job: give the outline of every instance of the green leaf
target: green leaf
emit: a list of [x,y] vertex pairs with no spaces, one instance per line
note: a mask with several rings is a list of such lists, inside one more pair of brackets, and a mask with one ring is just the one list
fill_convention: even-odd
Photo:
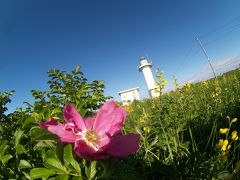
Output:
[[[56,159],[56,152],[55,147],[54,149],[50,149],[48,150],[44,153],[45,159],[55,157]],[[42,157],[43,157],[43,156],[42,155]],[[45,160],[44,159],[44,161],[45,161]]]
[[69,165],[73,158],[72,153],[72,148],[71,144],[69,144],[65,146],[64,149],[64,154],[63,155],[65,164]]
[[80,167],[78,163],[74,158],[72,152],[72,146],[73,145],[69,144],[68,145],[64,147],[64,153],[63,155],[65,166],[71,170],[78,173],[80,175],[81,175],[81,171]]
[[26,150],[23,145],[19,144],[18,143],[15,147],[15,149],[17,154],[21,154],[26,153]]
[[5,154],[5,150],[6,151],[8,147],[7,142],[6,140],[2,140],[4,141],[0,141],[0,161],[1,161],[3,165],[7,162],[9,161],[7,160],[10,160],[13,156],[10,154]]
[[31,127],[30,133],[31,139],[32,141],[39,140],[55,140],[57,139],[56,136],[43,129],[39,127],[33,127],[32,129]]
[[66,174],[62,174],[64,175],[59,175],[55,177],[55,180],[68,180],[68,177],[70,177]]
[[52,170],[44,168],[33,168],[35,169],[31,169],[30,174],[31,179],[44,178],[48,178],[48,177],[56,174],[56,172]]
[[1,160],[4,165],[7,161],[8,163],[8,159],[9,161],[13,156],[10,154],[6,154],[8,155],[4,155],[1,159]]
[[71,180],[83,180],[82,176],[75,176],[71,178],[73,179]]
[[64,152],[64,147],[63,143],[58,141],[58,142],[55,149],[55,156],[53,156],[57,158],[55,159],[58,159],[62,164],[64,162],[63,157],[63,152],[64,154],[63,150]]
[[67,174],[67,170],[66,169],[61,163],[58,159],[54,158],[48,158],[43,162],[45,163],[43,163],[46,168],[56,171],[60,173]]
[[219,179],[225,179],[226,177],[230,175],[230,173],[226,170],[221,172],[217,175],[218,180]]
[[32,167],[30,163],[28,161],[24,160],[20,160],[18,168],[19,167],[21,169],[27,168],[31,168]]
[[0,159],[3,155],[4,157],[4,154],[6,150],[8,147],[7,141],[5,140],[4,140],[0,142]]
[[86,175],[88,178],[89,179],[93,179],[96,174],[97,171],[96,168],[97,161],[91,161],[90,163],[90,167],[85,166],[85,171]]
[[62,174],[64,175],[60,175],[53,177],[48,178],[48,180],[68,180],[69,178],[70,177],[66,174]]
[[34,151],[37,150],[42,150],[44,148],[54,148],[55,146],[55,141],[53,140],[41,140],[33,147]]
[[61,114],[62,113],[62,109],[60,108],[56,108],[52,110],[50,114],[52,115],[50,116],[53,116],[57,114]]
[[22,137],[24,133],[22,130],[19,129],[15,132],[14,136],[15,142],[15,146],[17,146],[19,144]]
[[26,118],[22,125],[23,129],[24,128],[29,124],[31,123],[35,123],[35,122],[34,118],[30,116],[31,117]]
[[15,146],[16,154],[21,154],[26,153],[26,150],[23,145],[20,144],[20,141],[21,139],[24,135],[24,131],[23,131],[20,129],[19,129],[15,132],[14,136],[15,142]]
[[27,179],[31,180],[29,179],[31,179],[30,175],[23,171],[22,172],[26,178]]
[[79,66],[75,66],[77,67],[72,71],[74,73],[72,74],[77,74],[79,71],[81,67],[82,66],[77,65]]
[[9,173],[9,174],[14,175],[15,173],[11,168],[7,168],[7,169]]

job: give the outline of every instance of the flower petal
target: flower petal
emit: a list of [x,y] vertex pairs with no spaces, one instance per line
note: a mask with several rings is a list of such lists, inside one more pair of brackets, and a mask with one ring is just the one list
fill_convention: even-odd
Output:
[[91,146],[87,144],[84,140],[80,139],[75,142],[74,149],[75,153],[80,157],[88,160],[94,160],[105,159],[110,158],[108,157],[110,156],[105,153],[101,151],[97,151]]
[[113,137],[113,138],[106,150],[109,155],[116,157],[122,157],[127,156],[135,152],[139,149],[139,143],[140,135],[138,134],[129,134],[127,135],[121,136],[117,136]]
[[95,122],[95,117],[90,117],[92,118],[88,118],[84,120],[85,125],[88,130],[92,129],[93,128],[94,120]]
[[93,130],[101,136],[107,132],[108,133],[112,136],[120,131],[121,127],[125,120],[126,116],[126,111],[122,108],[117,105],[114,101],[109,101],[102,106],[98,112],[94,123]]
[[63,114],[64,118],[66,121],[66,122],[70,123],[74,123],[79,130],[86,130],[86,129],[83,118],[81,116],[77,111],[74,106],[73,106],[70,104],[67,105],[66,104],[63,110]]
[[107,134],[102,135],[99,143],[98,144],[98,148],[102,150],[104,150],[108,145],[111,141],[112,138],[110,134],[106,133]]
[[62,142],[74,143],[79,136],[74,134],[73,133],[71,129],[70,130],[66,130],[65,127],[65,125],[57,121],[52,118],[47,121],[41,121],[40,123],[40,127],[47,130],[52,133],[58,136]]
[[126,112],[124,108],[118,107],[114,112],[112,116],[112,119],[111,126],[108,132],[112,136],[119,133],[124,122],[125,122],[126,118]]

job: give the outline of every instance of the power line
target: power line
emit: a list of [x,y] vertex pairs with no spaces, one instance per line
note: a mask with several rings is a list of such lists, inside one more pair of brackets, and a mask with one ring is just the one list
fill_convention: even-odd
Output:
[[184,57],[183,59],[182,57],[181,63],[176,70],[174,74],[175,75],[178,73],[181,68],[182,68],[183,64],[185,64],[185,63],[187,60],[189,56],[193,49],[194,45],[192,43],[192,45],[187,52]]
[[[218,27],[214,30],[208,32],[199,36],[201,38],[205,38],[213,35],[220,34],[220,36],[219,36],[213,40],[208,41],[203,45],[209,44],[236,30],[240,29],[240,23],[237,23],[240,22],[240,16],[238,16],[228,21],[222,25]],[[181,70],[183,65],[189,60],[189,57],[193,49],[194,45],[193,43],[190,49],[189,49],[184,57],[181,61],[181,63],[176,70],[174,74],[175,75]],[[210,59],[207,54],[206,51],[203,46],[202,42],[200,42],[201,49],[202,49],[210,65],[214,75],[216,77],[214,70],[211,64]],[[230,25],[235,22],[238,22],[236,23],[238,24]],[[198,40],[200,41],[199,38]]]
[[202,39],[203,38],[205,38],[213,34],[220,33],[222,32],[220,31],[223,31],[229,28],[233,28],[231,27],[236,26],[236,24],[232,26],[229,27],[229,25],[233,24],[232,23],[237,21],[238,22],[237,25],[239,25],[240,20],[240,16],[238,16],[228,21],[220,26],[216,27],[215,29],[204,34],[197,36]]
[[189,60],[192,55],[197,56],[195,55],[200,54],[196,51],[198,50],[196,48],[194,52],[193,50],[195,46],[195,45],[193,42],[192,45],[188,50],[184,57],[185,58],[182,58],[181,62],[177,68],[176,69],[175,73],[173,74],[174,76],[178,74],[180,70],[182,70],[183,65],[188,61],[189,61]]
[[238,24],[232,27],[232,28],[227,31],[222,31],[221,33],[223,34],[221,34],[212,40],[208,41],[205,43],[203,44],[207,45],[205,44],[210,44],[222,38],[232,32],[238,30],[240,30],[240,24]]

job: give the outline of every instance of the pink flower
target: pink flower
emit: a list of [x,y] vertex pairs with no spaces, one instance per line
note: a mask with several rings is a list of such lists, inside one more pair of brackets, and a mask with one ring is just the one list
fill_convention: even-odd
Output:
[[73,106],[69,104],[64,107],[63,114],[66,124],[63,124],[57,121],[52,118],[47,121],[43,121],[40,123],[40,127],[46,129],[52,133],[57,135],[60,139],[60,141],[68,143],[74,143],[74,150],[77,155],[85,159],[92,160],[105,159],[111,156],[116,157],[122,157],[127,156],[135,152],[139,149],[139,134],[135,134],[121,135],[121,128],[125,120],[126,116],[126,111],[122,108],[116,105],[114,101],[109,101],[102,106],[97,113],[96,117],[89,118],[84,120],[83,119]]

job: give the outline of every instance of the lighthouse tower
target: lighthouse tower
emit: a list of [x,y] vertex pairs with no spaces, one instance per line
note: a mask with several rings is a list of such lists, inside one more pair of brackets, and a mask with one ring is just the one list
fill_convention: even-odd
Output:
[[150,97],[157,97],[159,96],[159,92],[157,90],[156,92],[157,88],[155,85],[155,83],[151,69],[152,65],[152,63],[148,62],[146,58],[142,57],[141,57],[140,61],[139,72],[143,72],[144,77],[147,85],[148,91]]

